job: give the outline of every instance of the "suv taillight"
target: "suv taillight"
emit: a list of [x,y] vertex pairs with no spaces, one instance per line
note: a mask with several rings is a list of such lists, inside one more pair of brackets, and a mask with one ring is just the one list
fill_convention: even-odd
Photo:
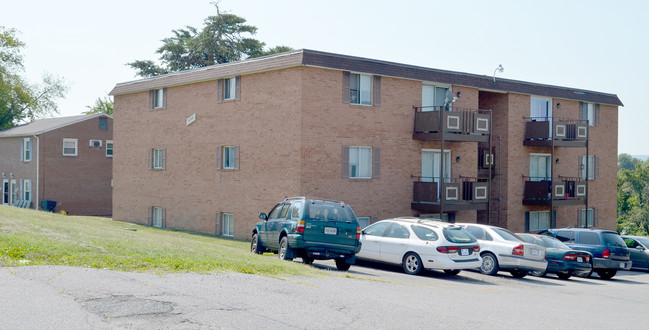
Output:
[[524,254],[524,246],[521,244],[513,249],[512,254],[513,255],[523,256]]
[[361,233],[361,229],[358,225],[357,228],[356,239],[360,239]]
[[611,258],[610,257],[610,251],[607,249],[605,249],[602,254],[602,258],[607,259]]
[[304,233],[305,227],[305,220],[299,220],[296,227],[296,231],[299,233]]

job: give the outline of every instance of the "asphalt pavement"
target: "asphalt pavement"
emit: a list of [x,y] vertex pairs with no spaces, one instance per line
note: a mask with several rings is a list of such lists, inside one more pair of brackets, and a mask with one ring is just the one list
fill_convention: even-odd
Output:
[[397,267],[368,264],[355,265],[347,272],[336,271],[333,262],[316,262],[313,266],[329,271],[323,277],[297,277],[275,278],[237,273],[217,274],[202,274],[188,273],[160,275],[57,266],[0,267],[0,329],[287,329],[420,329],[470,328],[475,329],[646,329],[644,318],[649,299],[649,272],[622,272],[608,282],[597,277],[562,280],[555,277],[515,279],[506,273],[496,276],[486,276],[476,272],[464,271],[456,276],[431,271],[419,276],[406,275]]

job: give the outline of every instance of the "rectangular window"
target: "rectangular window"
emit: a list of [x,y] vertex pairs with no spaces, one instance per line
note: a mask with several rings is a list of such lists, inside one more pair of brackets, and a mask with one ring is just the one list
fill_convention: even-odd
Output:
[[448,99],[447,95],[451,88],[423,84],[422,87],[422,112],[431,111],[436,111],[442,109],[447,110],[451,110],[447,107],[452,105],[452,99]]
[[63,141],[63,156],[77,156],[78,146],[78,141],[79,140],[75,139],[64,138]]
[[236,97],[236,77],[234,77],[230,78],[224,79],[224,92],[223,96],[224,100],[234,100]]
[[533,212],[529,212],[529,224],[528,231],[535,232],[552,228],[551,214],[550,211],[537,211]]
[[165,149],[153,149],[153,169],[164,169],[165,167]]
[[225,146],[223,149],[223,169],[234,169],[234,157],[235,147],[231,146]]
[[239,170],[239,146],[218,146],[217,149],[217,170]]
[[99,120],[99,130],[107,130],[107,118],[103,117],[100,117]]
[[152,221],[152,225],[153,227],[162,228],[163,226],[164,209],[160,207],[153,207]]
[[163,89],[156,89],[155,91],[154,89],[154,94],[153,98],[154,98],[153,104],[153,108],[156,109],[160,109],[164,108],[164,104],[165,90]]
[[588,178],[589,180],[598,178],[598,170],[597,168],[599,161],[598,156],[588,156],[588,161],[586,161],[586,156],[581,156],[579,164],[579,175],[581,179],[586,179],[586,171],[588,171]]
[[581,227],[592,227],[597,226],[597,219],[596,210],[593,208],[589,208],[588,210],[584,209],[579,209],[578,226]]
[[232,237],[234,233],[233,232],[234,218],[233,214],[226,213],[222,213],[222,225],[223,231],[222,229],[223,236],[227,236]]
[[531,103],[530,116],[532,120],[539,121],[549,121],[552,116],[552,99],[544,97],[532,96],[531,99]]
[[349,178],[372,178],[372,147],[365,147],[357,146],[355,147],[349,147]]
[[358,222],[360,227],[363,228],[369,226],[370,222],[370,217],[357,217]]
[[32,138],[23,138],[21,142],[22,143],[21,147],[22,153],[21,157],[22,161],[27,162],[33,161],[32,160]]
[[551,180],[552,175],[551,172],[551,160],[549,154],[530,154],[530,172],[529,176],[531,181],[540,181]]
[[590,126],[600,126],[599,119],[599,104],[596,104],[584,102],[580,102],[580,116],[582,120],[587,120]]
[[372,76],[368,75],[360,74],[356,74],[352,73],[350,76],[350,103],[353,104],[368,105],[372,105]]
[[100,148],[102,145],[102,140],[90,140],[89,142],[89,146],[92,148]]
[[23,183],[23,200],[30,201],[32,200],[32,181],[30,180],[24,180]]
[[106,157],[113,157],[113,141],[111,140],[107,140],[106,143]]

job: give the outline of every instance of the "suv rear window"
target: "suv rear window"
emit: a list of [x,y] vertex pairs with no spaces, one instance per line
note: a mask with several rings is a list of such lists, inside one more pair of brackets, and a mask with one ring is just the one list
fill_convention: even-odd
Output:
[[594,232],[580,232],[579,237],[579,244],[596,245],[600,245],[600,240],[598,234]]
[[446,239],[451,242],[456,243],[471,243],[476,242],[476,239],[467,231],[462,228],[458,227],[453,227],[449,228],[443,228],[443,234]]
[[610,247],[626,247],[626,245],[622,238],[617,234],[615,233],[608,232],[604,232],[603,231],[602,236],[604,239],[605,244]]
[[316,201],[312,203],[307,203],[305,211],[307,221],[308,220],[335,221],[339,222],[354,221],[355,217],[351,210],[351,208],[341,204],[329,202],[322,202]]
[[572,231],[561,230],[556,233],[556,238],[562,242],[567,242],[569,243],[574,242],[574,232]]

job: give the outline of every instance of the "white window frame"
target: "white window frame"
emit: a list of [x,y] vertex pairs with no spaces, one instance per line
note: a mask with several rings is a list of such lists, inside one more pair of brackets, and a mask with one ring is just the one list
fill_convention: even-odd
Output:
[[[356,73],[352,72],[350,75],[350,104],[368,106],[372,106],[373,90],[373,76],[368,74]],[[352,84],[353,77],[358,77],[358,86]],[[356,102],[354,102],[354,97],[352,97],[352,92],[357,91]],[[370,99],[368,101],[364,99]]]
[[[76,157],[78,154],[78,139],[64,138],[63,141],[63,156]],[[65,152],[66,146],[65,147],[67,141],[69,144],[70,142],[74,143],[74,152],[73,154],[67,153],[66,155],[66,150]]]
[[[552,212],[550,211],[530,211],[529,214],[528,227],[529,225],[529,232],[535,232],[543,230],[550,229],[552,226]],[[540,225],[540,220],[541,222],[540,215],[542,214],[547,215],[547,219],[548,223],[547,224],[547,228]],[[535,222],[535,226],[533,226],[533,219]],[[544,222],[546,219],[543,219]]]
[[584,120],[588,120],[588,123],[590,127],[595,126],[595,103],[583,102],[585,106],[583,113],[584,118],[581,119]]
[[163,208],[161,207],[153,207],[152,216],[152,226],[158,228],[162,228],[162,220]]
[[154,93],[153,100],[153,108],[156,109],[160,109],[164,108],[164,89],[160,88],[162,89],[155,89],[153,95]]
[[222,169],[228,170],[232,170],[235,169],[235,146],[224,146],[223,149],[223,158]]
[[[89,146],[93,148],[99,148],[103,146],[102,140],[91,139],[90,141],[89,139]],[[97,143],[98,141],[98,145],[96,146],[94,145],[96,141]]]
[[165,149],[153,149],[153,151],[152,168],[158,170],[164,169],[163,162],[163,154]]
[[232,77],[230,78],[226,78],[224,79],[223,88],[223,100],[234,100],[236,97],[236,77]]
[[[546,121],[552,118],[552,113],[553,109],[552,108],[553,103],[552,98],[545,97],[541,96],[536,96],[532,95],[530,98],[530,116],[532,120],[541,121]],[[547,102],[547,108],[548,106],[547,112],[544,117],[538,116],[539,114],[533,112],[533,105],[535,100],[543,102]]]
[[29,138],[23,138],[22,143],[23,145],[22,152],[23,150],[22,159],[24,162],[28,162],[32,161],[32,157],[33,151],[32,153],[33,147],[32,138],[28,137]]
[[[349,146],[349,179],[372,179],[372,173],[373,157],[372,153],[373,151],[371,146]],[[369,150],[369,155],[368,159],[364,162],[361,158],[361,150]],[[352,161],[352,155],[355,151],[357,154],[358,163],[354,164]],[[366,165],[369,169],[369,176],[361,176],[362,170],[366,170],[365,167]],[[352,175],[353,173],[353,166],[356,166],[356,175]]]
[[224,236],[233,237],[234,235],[234,215],[230,213],[222,213],[222,235]]
[[24,180],[23,181],[23,190],[22,194],[23,200],[30,201],[32,200],[32,180],[30,179],[26,179]]
[[[106,157],[112,158],[113,157],[114,149],[113,140],[106,140]],[[109,151],[110,149],[110,153],[109,155]]]
[[[449,102],[446,102],[446,96],[447,92],[444,92],[444,99],[439,100],[437,96],[437,89],[444,89],[452,93],[452,86],[448,85],[431,82],[423,82],[422,87],[422,112],[433,111],[439,110],[443,107],[450,107],[446,110],[449,110],[452,105],[452,100],[449,100]],[[428,102],[427,101],[425,95],[428,94],[424,91],[428,88],[432,88],[432,104],[424,104]]]
[[583,179],[586,179],[586,172],[588,169],[588,180],[594,180],[595,178],[595,156],[593,155],[589,155],[587,161],[585,155],[581,155],[580,165],[583,164],[583,169],[580,169],[579,177]]
[[[550,161],[551,163],[551,154],[534,153],[530,153],[529,156],[530,157],[529,162],[530,166],[529,167],[529,171],[530,181],[537,181],[552,180],[552,175],[551,171],[552,167]],[[532,158],[534,157],[542,157],[547,159],[546,167],[547,174],[546,178],[543,178],[532,176]]]
[[594,208],[588,208],[587,210],[585,209],[580,209],[581,215],[581,221],[579,224],[580,228],[584,226],[584,222],[586,222],[586,228],[593,227],[594,227]]

